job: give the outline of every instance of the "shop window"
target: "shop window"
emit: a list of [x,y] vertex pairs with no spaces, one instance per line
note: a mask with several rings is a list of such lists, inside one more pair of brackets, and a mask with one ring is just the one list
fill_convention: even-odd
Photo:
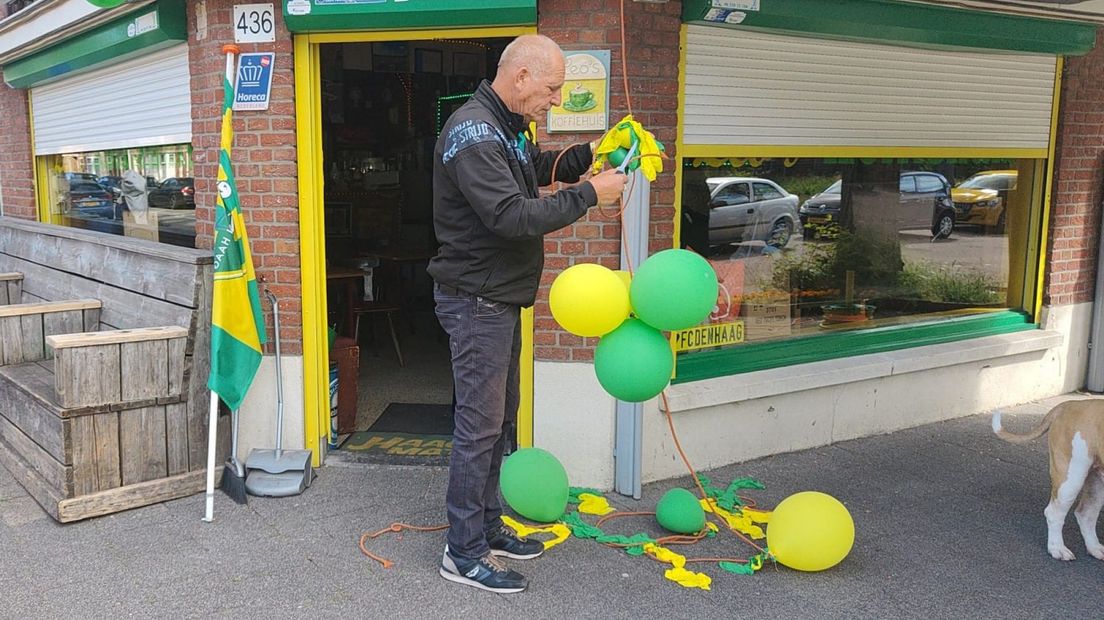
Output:
[[[994,159],[859,159],[791,158],[753,159],[735,157],[685,159],[682,174],[680,245],[705,256],[715,268],[721,285],[717,305],[705,324],[673,335],[682,367],[694,368],[694,356],[707,356],[714,377],[720,370],[718,353],[752,351],[769,345],[773,361],[744,369],[785,365],[788,352],[822,349],[827,335],[893,333],[877,341],[881,351],[931,342],[909,341],[910,327],[938,330],[940,324],[954,324],[957,335],[969,335],[960,325],[976,316],[981,323],[999,315],[1004,324],[1028,328],[1034,307],[1036,267],[1027,258],[1036,254],[1028,241],[1038,236],[1043,162],[1036,160]],[[850,346],[835,336],[823,358],[864,352],[839,350]],[[751,200],[731,201],[735,189],[751,186]]]
[[40,198],[48,209],[48,221],[61,225],[146,239],[186,247],[195,247],[195,203],[191,145],[177,145],[78,153],[48,155],[39,158]]

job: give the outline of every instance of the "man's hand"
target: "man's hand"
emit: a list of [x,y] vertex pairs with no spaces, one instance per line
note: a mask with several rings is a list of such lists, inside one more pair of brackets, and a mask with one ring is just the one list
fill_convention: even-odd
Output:
[[589,182],[595,190],[598,198],[598,206],[606,206],[611,205],[617,201],[621,196],[628,179],[628,176],[613,169],[608,169],[590,178]]

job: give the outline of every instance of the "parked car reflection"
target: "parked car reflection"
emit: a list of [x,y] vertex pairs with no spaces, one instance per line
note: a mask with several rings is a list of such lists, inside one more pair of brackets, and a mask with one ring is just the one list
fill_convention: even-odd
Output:
[[961,224],[984,226],[987,230],[1000,234],[1004,232],[1006,219],[1005,206],[1009,192],[1016,189],[1018,174],[1016,170],[991,170],[976,173],[952,189],[952,197],[957,221]]
[[752,177],[713,177],[705,180],[710,192],[707,205],[688,205],[683,212],[689,229],[707,233],[689,235],[690,246],[700,253],[707,253],[713,249],[732,244],[761,240],[770,248],[783,248],[788,244],[798,223],[798,198],[768,179]]
[[[906,171],[900,173],[898,209],[893,214],[894,224],[901,229],[927,228],[935,238],[948,238],[953,231],[956,223],[954,206],[951,199],[951,188],[945,177],[938,173],[922,171]],[[843,181],[837,180],[824,190],[805,201],[798,212],[805,238],[815,238],[822,230],[835,226],[839,220]]]
[[150,207],[163,207],[171,209],[195,209],[194,190],[194,178],[169,178],[155,186],[151,186],[148,193]]
[[97,183],[79,178],[69,179],[70,216],[79,217],[110,217],[113,211],[114,205],[113,195]]

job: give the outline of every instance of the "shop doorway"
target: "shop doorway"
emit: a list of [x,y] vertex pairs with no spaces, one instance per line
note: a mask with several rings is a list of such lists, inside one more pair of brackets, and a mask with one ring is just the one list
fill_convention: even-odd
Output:
[[[447,462],[452,430],[452,384],[448,342],[433,313],[432,282],[425,270],[437,248],[432,222],[432,185],[433,149],[443,121],[468,99],[483,78],[493,78],[499,56],[510,38],[451,39],[321,43],[318,47],[319,104],[323,187],[327,322],[336,334],[330,357],[337,380],[337,443],[343,459],[417,464]],[[353,361],[360,363],[355,373],[349,369]]]

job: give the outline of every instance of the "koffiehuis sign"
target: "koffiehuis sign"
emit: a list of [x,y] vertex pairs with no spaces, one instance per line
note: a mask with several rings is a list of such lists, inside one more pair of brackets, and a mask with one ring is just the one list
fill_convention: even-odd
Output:
[[549,109],[548,132],[605,132],[608,126],[609,98],[610,51],[606,50],[598,51],[565,51],[565,81],[561,92],[562,104]]

